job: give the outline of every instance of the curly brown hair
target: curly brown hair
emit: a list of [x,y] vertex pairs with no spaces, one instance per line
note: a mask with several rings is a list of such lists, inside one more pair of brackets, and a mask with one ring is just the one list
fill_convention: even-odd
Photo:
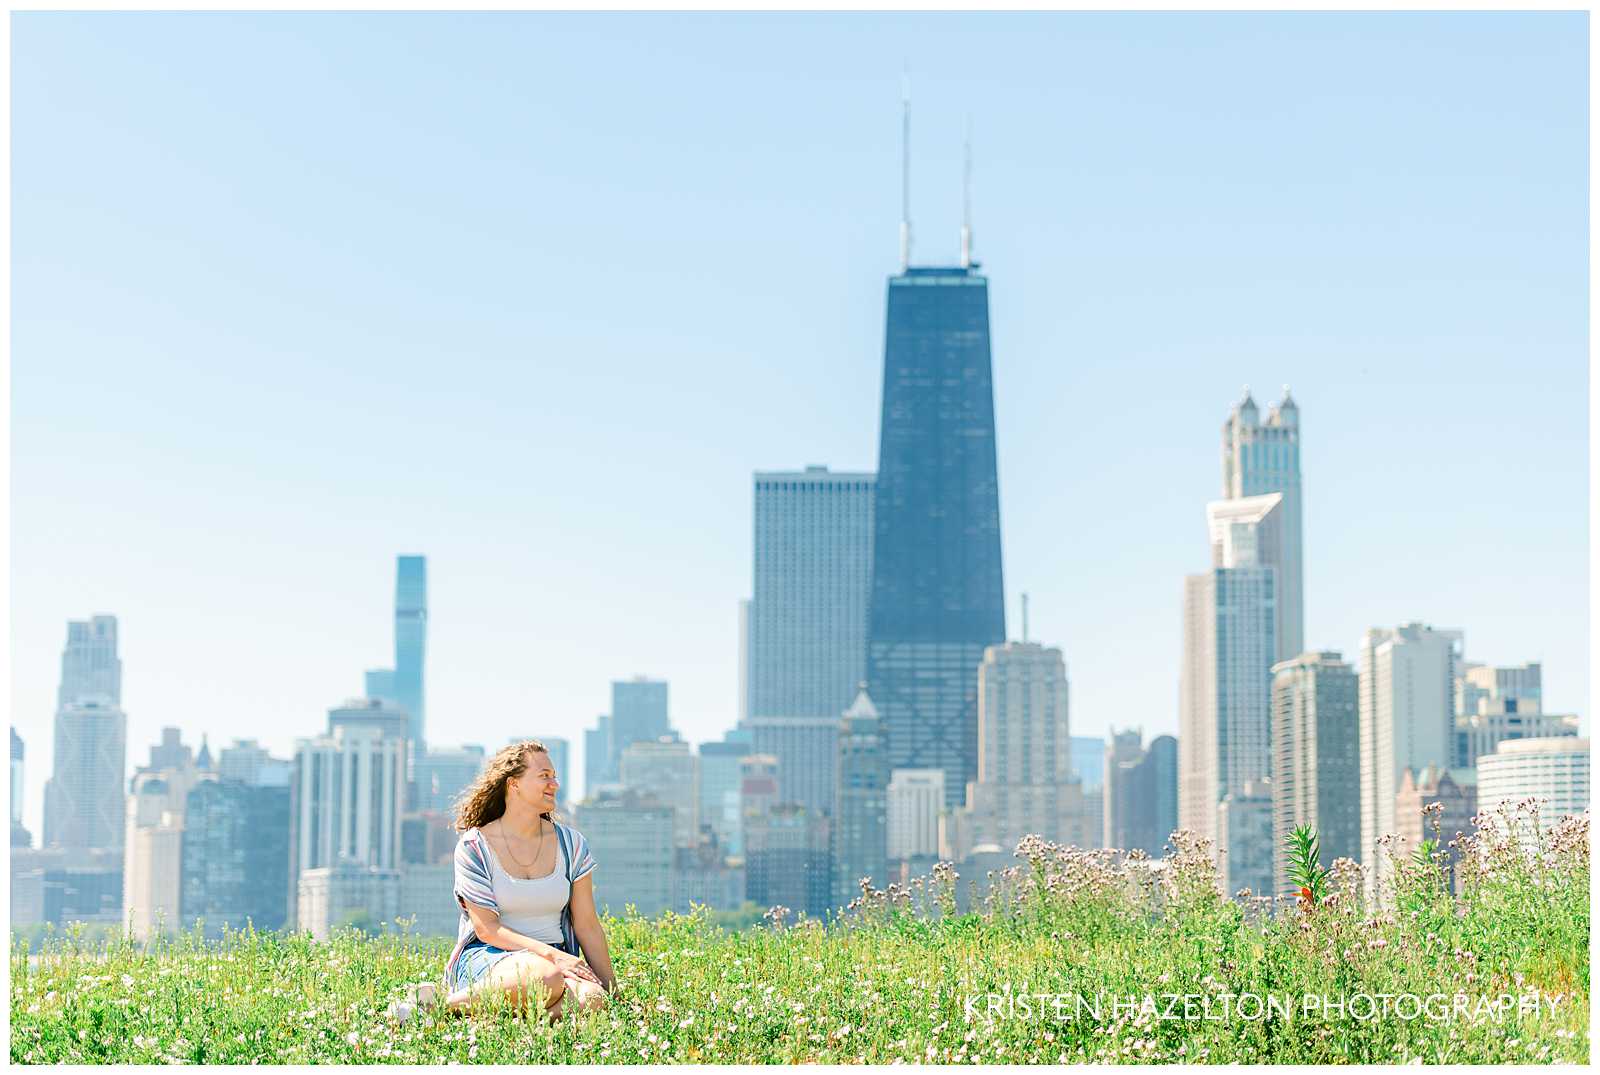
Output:
[[[477,779],[458,796],[454,827],[458,832],[480,827],[503,816],[506,808],[506,784],[509,779],[520,777],[527,769],[530,754],[549,753],[547,747],[538,739],[528,739],[508,745],[493,756]],[[560,817],[555,811],[546,811],[541,816],[553,822]]]

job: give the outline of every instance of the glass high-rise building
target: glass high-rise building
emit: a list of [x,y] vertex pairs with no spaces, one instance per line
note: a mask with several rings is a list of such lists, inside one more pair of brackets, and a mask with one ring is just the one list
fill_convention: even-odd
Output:
[[[1183,662],[1180,674],[1179,825],[1222,847],[1218,806],[1233,795],[1235,821],[1248,800],[1253,811],[1254,795],[1243,790],[1246,781],[1264,781],[1271,776],[1271,670],[1277,659],[1277,568],[1270,559],[1277,548],[1282,497],[1275,494],[1207,504],[1213,563],[1210,572],[1185,577]],[[1272,849],[1259,852],[1270,864]]]
[[58,690],[58,708],[63,708],[87,697],[93,697],[120,707],[122,663],[118,654],[118,626],[116,616],[96,615],[85,621],[69,621],[67,642],[62,655],[62,672]]
[[825,718],[834,722],[851,704],[864,677],[872,563],[874,474],[831,472],[824,466],[811,466],[800,472],[757,472],[754,476],[753,596],[749,613],[749,696],[747,713],[750,718]]
[[850,708],[842,713],[838,736],[837,793],[832,830],[833,906],[843,907],[860,894],[859,881],[866,876],[878,890],[888,884],[887,854],[888,844],[888,794],[889,772],[884,763],[880,730],[880,718],[865,690],[860,692]]
[[187,794],[184,829],[181,840],[181,922],[186,926],[202,918],[207,938],[219,937],[223,929],[239,930],[249,923],[259,930],[276,930],[287,925],[290,881],[290,788],[286,786],[256,786],[233,780],[200,781]]
[[1278,595],[1277,660],[1290,660],[1302,653],[1304,628],[1303,583],[1303,539],[1298,407],[1285,385],[1283,397],[1262,420],[1248,390],[1222,427],[1222,480],[1224,498],[1232,500],[1273,493],[1282,495],[1280,529],[1277,548],[1263,560],[1278,569]]
[[1308,825],[1318,833],[1322,866],[1330,866],[1336,858],[1361,859],[1358,688],[1357,670],[1336,651],[1308,652],[1273,666],[1272,724],[1274,825],[1274,848],[1281,850],[1287,837],[1297,826]]
[[987,281],[974,267],[908,268],[888,281],[881,429],[875,501],[872,580],[867,649],[867,687],[881,718],[889,769],[943,769],[947,806],[960,804],[976,771],[978,669],[987,646],[1005,642],[1005,627]]
[[415,788],[415,810],[449,814],[453,812],[458,796],[483,772],[487,760],[484,747],[476,745],[469,745],[457,748],[432,748],[412,763]]
[[668,683],[637,676],[627,681],[613,681],[612,686],[612,706],[611,719],[612,749],[619,762],[622,752],[633,743],[643,741],[653,742],[670,733],[668,706]]
[[1114,734],[1112,755],[1105,759],[1103,846],[1128,851],[1140,849],[1154,859],[1162,858],[1169,838],[1178,825],[1178,745],[1175,737],[1163,735],[1153,738],[1147,748],[1141,744],[1142,733],[1136,730]]
[[413,757],[420,757],[425,744],[426,718],[424,673],[427,618],[426,582],[426,558],[422,556],[399,556],[397,560],[397,576],[394,637],[395,657],[392,682],[393,697],[408,713]]
[[1396,832],[1396,798],[1405,769],[1419,772],[1428,766],[1447,767],[1455,752],[1455,681],[1465,642],[1461,630],[1443,630],[1414,621],[1392,629],[1370,628],[1363,637],[1358,682],[1358,748],[1361,777],[1359,836],[1362,861],[1369,869],[1366,880],[1370,893],[1381,875],[1388,875],[1388,858],[1379,854],[1376,845],[1381,836]]
[[1096,736],[1070,736],[1070,747],[1072,767],[1074,773],[1082,783],[1085,794],[1101,790],[1104,782],[1107,766],[1107,742],[1105,738]]
[[753,753],[752,735],[748,730],[736,729],[727,733],[722,741],[702,743],[698,749],[700,764],[700,813],[702,825],[710,825],[717,836],[720,845],[728,855],[742,855],[742,827],[740,823],[739,794],[741,779],[741,759]]
[[584,736],[585,757],[583,794],[585,798],[592,797],[602,785],[615,783],[619,776],[619,760],[613,746],[612,722],[610,715],[600,715],[596,727],[585,731]]
[[76,849],[122,849],[124,845],[127,718],[121,709],[104,697],[85,696],[60,708],[55,716],[52,776],[45,786],[43,846]]

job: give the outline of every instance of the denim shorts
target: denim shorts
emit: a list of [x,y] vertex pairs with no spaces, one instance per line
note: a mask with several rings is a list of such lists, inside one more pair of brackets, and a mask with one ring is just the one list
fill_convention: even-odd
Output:
[[495,964],[511,951],[491,945],[475,938],[463,949],[456,963],[452,990],[467,989],[484,979]]

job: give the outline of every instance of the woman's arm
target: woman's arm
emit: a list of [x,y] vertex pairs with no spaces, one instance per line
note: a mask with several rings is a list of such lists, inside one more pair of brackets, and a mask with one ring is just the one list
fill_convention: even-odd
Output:
[[488,944],[510,951],[527,950],[555,961],[560,965],[562,960],[568,960],[572,958],[553,946],[519,933],[501,924],[498,912],[467,901],[465,905],[475,933],[479,939]]
[[594,901],[592,871],[573,883],[569,907],[574,931],[585,959],[591,965],[607,992],[615,991],[615,978],[604,930],[599,920]]

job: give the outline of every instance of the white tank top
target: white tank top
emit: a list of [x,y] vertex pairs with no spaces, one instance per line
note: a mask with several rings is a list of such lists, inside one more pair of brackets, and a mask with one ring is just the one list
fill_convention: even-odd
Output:
[[553,872],[541,878],[518,878],[506,872],[494,851],[486,841],[492,868],[492,884],[501,924],[514,931],[545,943],[558,946],[562,943],[561,913],[568,903],[571,887],[563,871],[564,861],[558,847]]

